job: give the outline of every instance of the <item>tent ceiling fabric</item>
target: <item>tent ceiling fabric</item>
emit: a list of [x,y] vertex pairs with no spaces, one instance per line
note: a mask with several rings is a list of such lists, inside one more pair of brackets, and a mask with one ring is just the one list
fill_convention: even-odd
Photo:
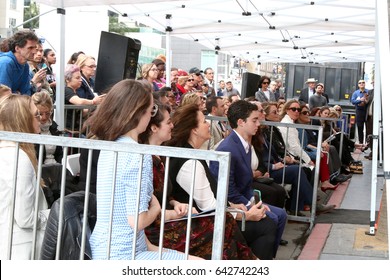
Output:
[[[368,61],[373,62],[375,58],[375,0],[358,1],[354,0],[319,0],[315,1],[303,0],[195,0],[169,1],[147,0],[76,0],[64,0],[64,7],[87,5],[112,5],[107,8],[127,16],[119,21],[135,21],[164,32],[168,24],[172,29],[170,35],[196,41],[210,49],[220,48],[219,52],[254,61],[265,62],[271,61],[290,62],[345,62]],[[55,7],[58,0],[37,0]],[[167,14],[171,15],[171,20],[166,19]],[[120,4],[126,1],[126,5]]]

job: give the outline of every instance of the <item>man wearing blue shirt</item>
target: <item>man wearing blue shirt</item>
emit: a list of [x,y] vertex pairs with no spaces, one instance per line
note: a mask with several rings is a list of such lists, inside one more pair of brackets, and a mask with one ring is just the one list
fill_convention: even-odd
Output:
[[368,91],[365,87],[365,82],[364,80],[360,80],[359,79],[358,84],[359,89],[355,91],[352,95],[351,101],[354,106],[355,106],[356,118],[356,123],[358,131],[358,135],[359,143],[363,145],[364,137],[364,126],[366,122],[367,118],[366,116],[367,114],[367,106],[369,99]]
[[0,53],[0,83],[9,86],[13,93],[18,93],[27,95],[31,95],[31,89],[33,85],[30,84],[29,69],[28,60],[32,60],[37,50],[37,44],[39,40],[35,33],[32,31],[26,30],[15,32],[15,34],[9,39],[9,52]]

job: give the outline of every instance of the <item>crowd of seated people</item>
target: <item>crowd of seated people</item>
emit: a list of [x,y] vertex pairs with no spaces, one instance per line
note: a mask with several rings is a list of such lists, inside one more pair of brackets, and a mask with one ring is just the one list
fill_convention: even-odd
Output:
[[[316,159],[307,155],[308,149],[322,149],[326,151],[321,158],[322,190],[327,191],[336,189],[333,183],[343,182],[339,174],[349,170],[340,168],[348,160],[348,167],[358,162],[351,160],[350,148],[364,148],[345,140],[346,159],[329,166],[326,156],[336,157],[338,150],[327,143],[320,147],[316,147],[315,137],[298,151],[291,149],[291,131],[288,141],[283,127],[267,127],[259,124],[263,120],[279,122],[288,116],[289,122],[306,123],[310,110],[293,100],[287,101],[282,97],[275,98],[275,80],[272,89],[268,89],[271,79],[263,76],[260,93],[262,103],[254,98],[251,102],[240,100],[240,94],[219,97],[202,90],[202,86],[212,87],[214,81],[210,80],[210,67],[206,78],[199,69],[190,69],[189,73],[176,68],[171,69],[171,81],[167,85],[165,63],[161,58],[143,66],[140,80],[124,80],[113,86],[106,94],[96,93],[93,88],[96,62],[92,56],[78,53],[65,69],[65,104],[84,105],[99,105],[87,121],[90,131],[88,138],[124,143],[134,143],[180,147],[192,149],[212,149],[232,152],[228,190],[228,207],[240,210],[236,213],[227,212],[224,236],[223,259],[275,259],[279,246],[288,244],[282,237],[288,214],[301,215],[307,205],[311,205],[313,197],[313,174],[310,168]],[[164,180],[168,180],[168,193],[165,217],[166,221],[163,244],[164,248],[163,259],[184,259],[186,220],[168,221],[182,218],[188,214],[205,211],[215,208],[219,165],[214,162],[172,158],[169,167],[169,177],[165,179],[165,159],[156,155],[145,158],[142,169],[140,208],[138,215],[138,237],[135,250],[137,259],[154,259],[158,258],[159,233]],[[113,228],[110,259],[132,259],[132,237],[135,231],[136,180],[138,172],[138,158],[132,154],[120,155],[115,183],[115,200],[121,202],[114,207]],[[113,181],[113,153],[105,151],[94,151],[92,160],[91,191],[97,195],[97,221],[90,239],[92,259],[103,259],[107,257],[106,251],[111,189],[106,187]],[[190,259],[211,259],[214,216],[194,219],[192,229],[190,245]],[[33,119],[40,121],[32,125],[40,128],[30,132],[52,135],[60,135],[52,118],[53,108],[52,95],[40,88],[32,95],[30,109],[36,112]],[[62,148],[45,145],[43,164],[62,163]],[[75,191],[85,190],[87,172],[88,150],[81,150],[80,161],[82,178]],[[196,167],[193,209],[188,209],[193,163]],[[14,99],[7,99],[10,90],[2,86],[0,93],[0,105],[4,107]],[[34,147],[26,146],[24,151],[35,169],[37,156]],[[333,210],[335,205],[317,204],[316,214],[321,214]],[[207,114],[218,117],[226,117],[227,121],[216,121],[211,123],[206,119]],[[262,191],[262,200],[256,203],[253,193],[255,189]],[[298,155],[303,155],[309,166],[304,168],[299,165]],[[242,212],[245,212],[246,230],[241,232]],[[282,184],[292,184],[288,195]],[[71,129],[73,121],[67,116],[67,127]],[[294,144],[301,145],[298,132]],[[40,210],[49,207],[43,200]],[[320,122],[327,129],[331,122]],[[330,133],[337,133],[337,127],[330,128]],[[328,114],[319,115],[326,117],[332,116],[330,108]],[[81,114],[86,116],[88,108]],[[332,181],[331,175],[339,180]],[[18,131],[12,127],[9,131]],[[324,107],[319,113],[326,111]]]

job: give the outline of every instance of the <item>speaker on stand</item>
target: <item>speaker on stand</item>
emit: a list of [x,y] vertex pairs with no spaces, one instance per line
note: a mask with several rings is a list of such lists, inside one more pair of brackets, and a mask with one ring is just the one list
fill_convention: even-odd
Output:
[[255,94],[258,90],[259,86],[259,83],[261,76],[253,73],[247,72],[246,72],[242,74],[242,80],[241,99],[242,99],[253,96],[255,96]]
[[141,43],[139,40],[116,34],[102,31],[101,34],[95,82],[95,88],[96,92],[101,93],[108,90],[111,86],[124,79],[135,79],[137,72],[137,66],[139,54],[141,47]]

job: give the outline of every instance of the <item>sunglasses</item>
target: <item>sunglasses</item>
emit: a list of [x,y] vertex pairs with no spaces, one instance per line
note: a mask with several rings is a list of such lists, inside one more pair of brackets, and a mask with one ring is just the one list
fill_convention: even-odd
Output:
[[189,81],[194,81],[194,79],[189,79],[186,81],[191,82]]
[[270,82],[262,82],[262,84],[270,84]]
[[297,112],[301,112],[301,108],[292,107],[287,110],[290,110],[294,112],[299,111]]
[[152,109],[151,116],[152,118],[156,116],[158,111],[158,105],[156,104],[154,104]]
[[365,82],[360,82],[357,84],[365,84]]
[[309,115],[309,111],[304,111],[300,113],[303,115]]

